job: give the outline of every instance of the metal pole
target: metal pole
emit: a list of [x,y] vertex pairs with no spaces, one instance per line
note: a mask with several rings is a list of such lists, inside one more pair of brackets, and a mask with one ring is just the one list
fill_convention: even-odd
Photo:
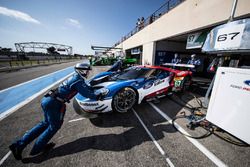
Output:
[[205,108],[208,108],[209,101],[209,97],[212,90],[215,78],[215,74],[212,81],[213,82],[211,82],[207,91],[205,97],[203,105]]
[[235,13],[235,12],[237,5],[238,0],[234,0],[233,5],[231,10],[231,14],[228,22],[229,22],[233,21]]
[[[215,79],[216,75],[216,72],[211,83],[210,84],[208,89],[206,93],[203,105],[204,107],[208,108],[209,102],[209,98],[210,94],[211,94]],[[220,57],[220,59],[218,63],[219,63],[217,67],[217,69],[220,67],[222,67],[225,60],[225,58],[224,57]]]

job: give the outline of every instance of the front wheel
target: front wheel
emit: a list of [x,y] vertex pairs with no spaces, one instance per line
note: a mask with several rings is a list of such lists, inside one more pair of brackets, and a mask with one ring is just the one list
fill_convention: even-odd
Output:
[[113,110],[117,111],[118,112],[122,113],[126,112],[131,109],[136,102],[136,97],[137,99],[136,92],[131,88],[128,87],[124,88],[119,91],[114,95],[112,103]]

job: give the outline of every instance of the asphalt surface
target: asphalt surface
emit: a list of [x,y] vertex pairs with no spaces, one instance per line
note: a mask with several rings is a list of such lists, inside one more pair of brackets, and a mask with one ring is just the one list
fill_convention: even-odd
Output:
[[[67,105],[67,110],[62,128],[58,132],[51,140],[56,143],[55,148],[47,153],[33,157],[28,156],[33,144],[32,142],[23,152],[24,161],[16,161],[12,154],[3,162],[2,166],[12,167],[15,166],[62,166],[66,167],[75,166],[102,166],[106,167],[115,166],[172,166],[214,166],[218,165],[218,161],[229,166],[250,166],[250,147],[240,147],[226,142],[213,135],[196,141],[193,143],[177,131],[173,127],[162,115],[156,111],[160,111],[172,118],[181,112],[188,111],[176,102],[183,103],[178,95],[162,98],[158,104],[144,102],[144,103],[134,107],[134,110],[126,113],[111,113],[103,114],[93,120],[85,119],[77,120],[81,117],[76,114],[73,109],[72,104]],[[41,120],[43,119],[40,103],[42,96],[40,96],[0,122],[0,160],[9,152],[8,146],[13,140],[17,139]],[[16,76],[19,81],[23,82],[30,79],[18,78],[30,75],[37,76],[42,75],[43,71],[49,73],[71,65],[62,64],[53,66],[43,67],[39,69],[27,69],[27,71],[19,71],[17,75],[11,73],[12,76]],[[192,96],[187,92],[181,98],[186,102],[194,106],[198,105]],[[97,67],[92,71],[95,73],[105,70],[105,67]],[[200,147],[202,145],[209,151],[205,152]],[[214,160],[208,152],[214,155],[218,159]],[[9,85],[4,80],[1,80],[1,84]],[[181,127],[186,126],[180,122]],[[193,89],[197,92],[199,89]]]

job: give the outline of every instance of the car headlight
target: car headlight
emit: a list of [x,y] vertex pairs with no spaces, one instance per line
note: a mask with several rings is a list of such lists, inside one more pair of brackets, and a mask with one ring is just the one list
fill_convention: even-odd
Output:
[[102,88],[97,90],[93,93],[98,96],[99,95],[100,95],[104,96],[108,94],[109,90],[110,89],[104,88]]

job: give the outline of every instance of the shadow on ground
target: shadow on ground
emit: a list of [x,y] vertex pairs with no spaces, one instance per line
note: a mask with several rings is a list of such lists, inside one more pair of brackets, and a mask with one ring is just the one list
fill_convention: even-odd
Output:
[[[50,159],[57,157],[62,157],[64,156],[82,152],[86,150],[92,149],[106,151],[113,151],[117,152],[122,151],[129,150],[135,146],[139,145],[147,141],[152,141],[145,132],[145,131],[132,112],[121,114],[117,113],[105,114],[101,115],[97,118],[91,120],[92,124],[98,127],[118,127],[116,126],[126,127],[125,131],[119,134],[113,134],[97,135],[79,138],[74,141],[65,144],[57,147],[50,151],[51,152],[46,153],[33,157],[24,158],[22,163],[41,163]],[[164,138],[163,132],[172,133],[177,132],[170,124],[166,125],[159,124],[155,126],[151,124],[152,127],[157,134],[154,134],[156,140]],[[160,123],[159,121],[154,123]]]

